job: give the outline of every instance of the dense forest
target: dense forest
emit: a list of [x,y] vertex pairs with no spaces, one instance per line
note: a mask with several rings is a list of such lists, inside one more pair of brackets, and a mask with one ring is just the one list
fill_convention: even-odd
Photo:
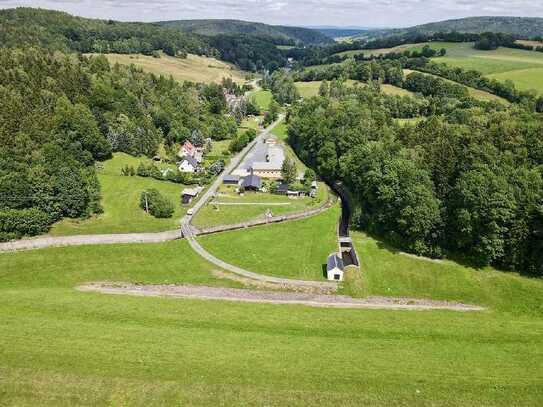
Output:
[[37,48],[30,48],[22,50],[1,49],[0,55],[0,240],[45,232],[51,223],[65,217],[83,217],[100,211],[100,193],[94,167],[95,160],[104,160],[111,156],[112,151],[120,151],[135,155],[153,156],[162,142],[167,146],[195,136],[229,138],[237,133],[235,119],[223,117],[227,108],[222,88],[218,85],[181,84],[173,80],[148,74],[134,67],[110,66],[105,57],[86,58],[81,56],[65,55]]
[[162,27],[154,24],[138,23],[128,23],[106,20],[87,19],[73,16],[62,12],[28,8],[0,10],[0,47],[38,46],[53,50],[82,52],[117,53],[125,54],[136,53],[151,55],[153,51],[162,50],[167,54],[173,56],[183,56],[188,53],[212,55],[214,51],[205,40],[197,36],[183,33],[178,30]]
[[[381,93],[378,87],[338,87],[323,96],[302,101],[291,109],[289,121],[289,141],[301,158],[328,181],[343,181],[355,197],[358,208],[354,221],[357,226],[383,237],[396,246],[416,254],[439,257],[446,253],[461,253],[463,258],[478,265],[490,264],[535,275],[543,275],[543,180],[541,170],[543,162],[543,120],[540,115],[531,113],[520,107],[505,109],[489,104],[478,104],[468,98],[452,104],[455,99],[449,95],[445,98],[449,107],[415,125],[398,125],[389,98]],[[406,98],[403,103],[416,103],[416,99]]]
[[231,36],[244,35],[264,39],[271,43],[289,45],[301,44],[312,45],[333,43],[332,39],[318,31],[306,28],[285,26],[277,26],[245,21],[213,19],[214,20],[179,20],[159,22],[158,24],[165,26],[179,29],[185,32],[208,36],[226,35]]

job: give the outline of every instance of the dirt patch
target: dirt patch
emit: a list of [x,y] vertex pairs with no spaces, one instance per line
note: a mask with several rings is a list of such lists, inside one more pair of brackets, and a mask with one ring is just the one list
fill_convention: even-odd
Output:
[[77,287],[78,291],[91,292],[97,292],[105,294],[164,297],[230,301],[288,305],[300,305],[329,308],[374,309],[409,310],[442,310],[465,311],[480,311],[485,308],[460,303],[402,298],[373,297],[358,299],[340,295],[329,295],[309,293],[273,291],[254,290],[186,285],[139,285],[127,283],[91,283]]

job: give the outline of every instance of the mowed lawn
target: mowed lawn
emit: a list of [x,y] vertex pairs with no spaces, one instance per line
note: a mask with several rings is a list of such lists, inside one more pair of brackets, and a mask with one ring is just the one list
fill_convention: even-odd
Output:
[[[136,158],[123,153],[115,153],[114,158],[103,163],[103,169],[97,170],[101,188],[103,213],[84,220],[66,219],[54,225],[49,234],[55,236],[81,235],[88,234],[132,233],[141,232],[155,232],[172,230],[178,227],[180,218],[186,213],[186,209],[180,205],[180,194],[184,186],[179,184],[135,176],[129,177],[121,176],[121,168],[125,165],[130,165],[136,168],[141,161],[149,163],[149,159],[141,157]],[[174,205],[175,211],[171,219],[158,219],[148,214],[139,207],[140,196],[143,191],[154,187],[171,200]]]
[[[493,297],[491,309],[479,313],[328,309],[306,307],[104,295],[78,292],[72,287],[83,282],[108,280],[149,283],[193,283],[211,285],[232,285],[227,281],[213,278],[210,266],[191,252],[185,242],[145,245],[98,246],[49,249],[30,252],[0,254],[0,405],[201,405],[205,406],[232,405],[304,406],[308,405],[435,406],[539,406],[543,397],[543,323],[541,307],[542,282],[490,271],[459,271],[433,263],[408,258],[355,236],[371,293],[389,292],[404,295],[439,292],[469,299],[486,291]],[[280,240],[295,240],[284,234],[276,234],[272,246],[259,248],[260,240],[250,246],[276,262],[274,248]],[[244,249],[232,241],[231,250]]]
[[217,59],[189,54],[186,59],[176,58],[161,54],[161,58],[156,58],[139,54],[131,54],[127,55],[117,54],[104,54],[111,64],[117,63],[125,65],[135,65],[150,73],[157,75],[171,76],[178,81],[185,81],[209,83],[220,83],[223,78],[232,78],[235,82],[242,83],[245,81],[245,74],[237,69],[233,66]]
[[287,196],[268,193],[255,193],[247,192],[242,196],[235,192],[235,187],[231,186],[222,186],[219,191],[220,195],[203,207],[196,215],[193,220],[193,224],[199,228],[204,228],[213,226],[237,224],[243,222],[259,219],[264,219],[269,210],[273,216],[285,215],[291,213],[301,212],[310,208],[317,207],[325,203],[328,197],[328,191],[325,183],[319,183],[319,188],[315,198],[308,197],[292,198],[288,198]]
[[339,203],[332,208],[311,218],[249,229],[199,237],[200,243],[211,253],[215,256],[230,263],[254,272],[266,275],[311,280],[323,280],[323,267],[329,254],[337,250],[337,225],[340,214]]

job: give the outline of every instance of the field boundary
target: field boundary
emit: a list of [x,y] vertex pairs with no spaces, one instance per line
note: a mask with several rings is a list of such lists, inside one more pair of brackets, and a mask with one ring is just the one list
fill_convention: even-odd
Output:
[[294,292],[274,291],[187,285],[138,285],[126,283],[89,283],[75,288],[79,291],[88,292],[95,292],[112,295],[124,295],[186,299],[209,300],[242,302],[281,305],[297,305],[326,308],[355,309],[377,309],[423,311],[432,310],[445,310],[465,312],[484,311],[483,307],[454,302],[418,299],[381,297],[355,298],[342,295],[334,295]]

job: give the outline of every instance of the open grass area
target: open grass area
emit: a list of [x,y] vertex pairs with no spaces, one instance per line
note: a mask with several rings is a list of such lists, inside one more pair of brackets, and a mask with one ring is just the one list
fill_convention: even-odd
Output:
[[[543,398],[543,313],[541,309],[543,290],[541,282],[491,270],[474,270],[449,263],[443,264],[406,257],[356,233],[354,238],[361,255],[365,286],[353,281],[344,291],[374,294],[401,295],[459,299],[487,305],[491,309],[477,313],[324,309],[307,307],[104,295],[74,291],[74,284],[103,280],[151,283],[191,283],[211,285],[232,285],[211,275],[211,267],[191,252],[185,242],[145,245],[100,246],[50,249],[28,252],[0,254],[0,405],[218,405],[243,405],[296,406],[316,405],[427,406],[538,406]],[[295,266],[308,268],[307,257],[317,268],[324,243],[309,249],[307,240],[319,240],[320,225],[282,230],[295,223],[260,229],[268,234],[266,238],[253,234],[254,240],[231,234],[218,235],[237,237],[224,248],[265,271],[268,263],[283,264],[286,271],[299,274]],[[288,243],[299,250],[298,257],[281,258]],[[253,249],[260,255],[251,260]]]
[[146,56],[138,54],[125,55],[119,54],[105,54],[110,63],[114,64],[117,63],[127,65],[133,64],[143,69],[148,72],[158,75],[170,76],[179,81],[187,81],[209,83],[220,83],[223,78],[230,78],[239,83],[245,82],[245,74],[231,65],[213,58],[189,54],[186,59],[175,58],[162,54],[160,58],[155,58],[151,56]]
[[[135,176],[127,177],[120,175],[121,169],[124,165],[132,165],[135,169],[142,160],[147,163],[151,160],[142,157],[136,158],[123,153],[116,153],[114,158],[103,163],[103,168],[98,170],[98,176],[101,186],[103,213],[89,219],[81,220],[65,219],[54,225],[49,234],[55,236],[62,236],[92,234],[155,232],[172,230],[179,226],[179,221],[186,211],[180,204],[180,193],[185,186],[173,183]],[[156,188],[174,203],[175,211],[173,217],[169,219],[158,219],[146,213],[139,206],[140,193],[149,188]]]
[[193,219],[193,223],[196,227],[203,228],[212,226],[236,224],[247,221],[264,218],[269,211],[275,216],[283,215],[302,211],[309,208],[317,207],[324,203],[328,197],[327,187],[324,183],[320,183],[317,195],[315,198],[306,197],[293,199],[286,196],[267,193],[246,193],[242,196],[236,193],[234,186],[221,186],[218,197],[209,203],[200,210]]
[[252,92],[250,95],[254,102],[258,106],[261,111],[267,111],[273,99],[273,95],[272,95],[271,91],[263,90],[259,90]]
[[288,137],[287,129],[287,125],[284,120],[280,123],[278,124],[273,128],[271,133],[277,138],[280,140],[285,141]]
[[229,232],[201,237],[199,241],[212,254],[230,263],[251,271],[267,275],[312,280],[323,280],[323,267],[329,254],[337,250],[337,241],[336,232],[340,211],[339,204],[330,209],[319,215],[306,219],[245,230]]
[[437,260],[423,259],[401,253],[381,242],[360,233],[353,233],[353,239],[361,261],[362,275],[351,279],[344,289],[346,293],[357,296],[377,295],[401,297],[423,298],[458,301],[486,306],[493,310],[518,315],[543,317],[543,280],[522,277],[515,273],[500,272],[490,268],[476,269],[448,260]]
[[[308,98],[316,96],[319,94],[319,89],[322,82],[320,81],[312,81],[310,82],[296,82],[295,84],[301,96],[305,98]],[[391,95],[408,96],[413,96],[413,93],[404,89],[392,85],[386,84],[382,84],[381,89],[383,93]],[[362,82],[351,80],[346,81],[347,86],[365,86],[366,84]]]

